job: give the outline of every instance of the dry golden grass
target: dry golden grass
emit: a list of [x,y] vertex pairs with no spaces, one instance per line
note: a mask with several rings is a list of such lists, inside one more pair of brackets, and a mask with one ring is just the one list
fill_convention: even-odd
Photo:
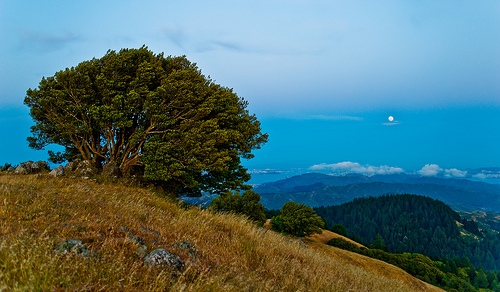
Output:
[[[148,190],[82,180],[54,178],[47,176],[26,176],[0,175],[0,291],[229,291],[433,291],[438,289],[419,281],[393,266],[355,254],[344,251],[308,239],[308,247],[298,241],[253,225],[239,216],[215,214],[196,208],[183,208],[173,199],[160,196]],[[149,250],[159,247],[163,247],[194,263],[180,273],[146,267],[135,253],[136,245],[126,240],[122,226],[127,226],[129,230],[144,239]],[[81,239],[88,248],[98,254],[99,258],[85,258],[76,254],[56,255],[53,250],[58,243],[69,238]],[[185,239],[196,245],[200,258],[193,259],[185,252],[175,248],[174,244]]]
[[364,247],[363,245],[346,237],[343,236],[328,230],[322,230],[324,231],[320,234],[314,234],[308,237],[312,240],[320,242],[324,244],[327,244],[331,239],[336,238],[340,238],[353,244],[359,247]]

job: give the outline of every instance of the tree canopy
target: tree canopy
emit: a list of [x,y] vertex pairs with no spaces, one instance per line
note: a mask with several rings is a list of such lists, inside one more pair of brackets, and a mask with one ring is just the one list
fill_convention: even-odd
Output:
[[266,219],[265,210],[264,206],[260,202],[260,195],[251,190],[246,190],[242,195],[238,192],[227,191],[221,194],[217,197],[211,202],[210,207],[212,210],[224,212],[232,212],[246,215],[251,220],[261,225],[265,223]]
[[52,163],[81,159],[91,161],[99,170],[106,166],[118,168],[122,176],[129,176],[132,167],[141,167],[146,179],[161,182],[173,190],[186,192],[203,190],[212,192],[244,188],[250,176],[241,164],[241,158],[248,159],[253,157],[252,150],[257,149],[267,141],[267,134],[262,133],[259,120],[246,109],[248,102],[234,94],[232,89],[217,84],[203,75],[199,69],[184,56],[174,57],[155,54],[144,46],[138,49],[123,49],[118,52],[110,50],[101,58],[82,62],[76,66],[59,71],[53,76],[42,79],[37,89],[28,89],[24,102],[28,106],[35,125],[31,127],[32,136],[28,137],[29,146],[35,149],[41,149],[50,144],[58,144],[64,147],[64,152],[48,152]]
[[307,236],[316,233],[321,234],[325,224],[321,217],[317,215],[312,208],[303,204],[298,204],[292,201],[283,204],[280,214],[272,218],[270,223],[273,230],[290,234],[300,237]]

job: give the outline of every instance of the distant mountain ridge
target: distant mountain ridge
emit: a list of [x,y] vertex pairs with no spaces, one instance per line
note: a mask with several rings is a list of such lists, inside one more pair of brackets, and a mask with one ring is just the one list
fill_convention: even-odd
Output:
[[426,177],[413,174],[400,174],[367,176],[358,174],[332,175],[317,173],[308,173],[281,180],[262,184],[254,187],[254,191],[258,192],[261,196],[261,201],[267,209],[280,209],[282,205],[288,201],[293,201],[313,207],[337,205],[351,201],[355,198],[361,197],[378,196],[388,194],[415,194],[429,197],[443,201],[455,210],[462,211],[468,211],[479,210],[491,212],[500,212],[500,185],[463,179],[436,177]]

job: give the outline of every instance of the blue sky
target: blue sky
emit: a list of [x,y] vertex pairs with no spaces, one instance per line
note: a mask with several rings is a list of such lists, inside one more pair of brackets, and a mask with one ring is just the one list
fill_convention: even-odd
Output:
[[[27,88],[35,88],[43,76],[52,76],[57,71],[105,54],[107,50],[146,45],[155,52],[170,55],[185,55],[216,82],[231,88],[250,103],[249,110],[257,115],[270,139],[251,161],[244,163],[251,169],[283,169],[298,168],[312,170],[320,168],[336,170],[350,162],[353,169],[403,169],[407,171],[422,171],[426,165],[437,165],[442,173],[479,167],[500,166],[500,2],[496,1],[279,1],[59,1],[18,1],[0,0],[0,138],[0,163],[44,159],[47,153],[30,150],[26,142],[32,120],[22,102]],[[395,122],[388,123],[388,115],[394,116]]]

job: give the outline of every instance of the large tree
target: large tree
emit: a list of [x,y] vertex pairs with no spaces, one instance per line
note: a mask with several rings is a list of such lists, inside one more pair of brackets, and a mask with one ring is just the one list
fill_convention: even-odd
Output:
[[132,167],[139,166],[144,169],[145,178],[161,182],[177,191],[186,190],[220,191],[230,189],[240,189],[249,178],[247,171],[241,164],[241,158],[248,159],[253,157],[252,150],[257,149],[267,141],[267,134],[262,134],[259,121],[246,110],[247,102],[235,94],[231,89],[217,84],[203,75],[199,69],[185,57],[166,57],[162,54],[155,54],[146,47],[135,49],[123,49],[118,52],[109,50],[102,58],[82,62],[76,66],[58,72],[53,76],[42,79],[37,89],[29,89],[24,102],[30,109],[30,114],[35,122],[31,129],[32,136],[28,138],[30,148],[41,149],[50,144],[60,144],[66,150],[62,153],[49,153],[53,162],[78,159],[89,160],[97,168],[112,166],[119,169],[123,176],[128,176]]

